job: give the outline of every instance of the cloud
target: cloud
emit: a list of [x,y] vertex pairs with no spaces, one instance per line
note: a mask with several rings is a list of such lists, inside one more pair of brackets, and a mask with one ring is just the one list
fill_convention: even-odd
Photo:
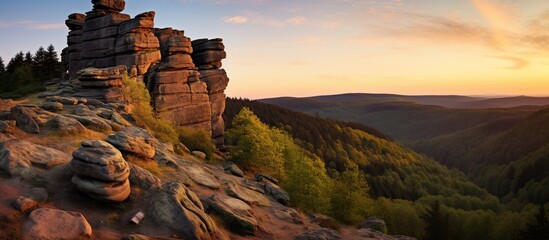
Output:
[[233,17],[228,17],[224,19],[225,24],[226,23],[239,24],[243,24],[248,22],[249,20],[248,18],[241,16],[231,16]]
[[304,24],[306,20],[305,17],[291,17],[293,18],[286,19],[285,22],[292,25],[300,25]]
[[504,67],[504,68],[508,69],[519,70],[527,67],[530,63],[531,62],[525,59],[516,57],[508,56],[490,56],[490,57],[504,60],[509,61],[512,65],[508,67]]
[[23,28],[35,30],[44,30],[61,29],[65,29],[66,27],[64,24],[60,23],[46,23],[35,21],[0,21],[0,28]]

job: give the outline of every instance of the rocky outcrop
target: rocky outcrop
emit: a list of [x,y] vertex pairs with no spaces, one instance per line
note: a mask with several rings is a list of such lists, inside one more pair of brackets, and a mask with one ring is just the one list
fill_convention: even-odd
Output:
[[171,121],[178,125],[201,128],[209,131],[211,128],[211,109],[207,91],[207,84],[199,80],[199,74],[191,58],[192,49],[191,40],[185,36],[183,31],[168,28],[164,29],[156,29],[155,33],[160,42],[160,47],[162,54],[162,61],[156,68],[151,71],[147,82],[148,87],[153,97],[153,105],[156,112],[157,116]]
[[337,232],[337,231],[331,229],[323,228],[324,229],[313,230],[300,235],[294,238],[294,240],[343,240],[343,239]]
[[130,126],[114,134],[109,135],[107,141],[108,142],[120,150],[124,152],[132,154],[142,158],[149,159],[155,157],[155,149],[152,144],[153,140],[152,136],[149,132],[144,129],[134,126]]
[[33,167],[38,167],[48,169],[58,165],[66,163],[70,161],[70,155],[67,154],[58,150],[35,144],[24,140],[16,139],[12,139],[0,143],[0,169],[12,176],[15,175],[19,175]]
[[192,192],[179,183],[171,182],[164,184],[161,188],[156,191],[154,196],[149,203],[149,214],[157,224],[163,225],[173,230],[182,235],[184,239],[194,240],[203,239],[229,239],[226,235],[218,229],[213,220],[204,212],[204,208],[198,197]]
[[210,207],[212,211],[219,215],[223,218],[225,223],[230,230],[237,233],[251,235],[255,235],[258,229],[258,224],[257,220],[253,216],[251,208],[244,202],[238,199],[225,196],[218,194],[214,194],[208,201]]
[[22,236],[23,240],[53,239],[58,240],[72,240],[76,239],[81,240],[92,239],[92,229],[90,225],[83,215],[79,213],[45,208],[41,208],[35,210],[30,214],[23,227]]
[[225,110],[226,102],[226,96],[224,92],[228,85],[229,79],[224,69],[220,69],[222,65],[221,61],[226,58],[225,47],[221,39],[217,38],[218,39],[200,39],[192,41],[192,46],[194,50],[192,57],[194,62],[198,67],[200,71],[200,80],[206,83],[211,107],[211,114],[212,136],[217,146],[224,145],[224,123],[222,115]]
[[88,68],[78,71],[77,75],[81,86],[82,90],[72,95],[81,98],[91,98],[103,101],[109,102],[122,101],[124,98],[122,93],[123,81],[124,76],[127,75],[127,70],[125,66],[121,65],[115,67],[103,68]]
[[130,169],[127,163],[122,156],[121,152],[108,143],[103,141],[86,141],[81,143],[82,147],[73,152],[73,159],[71,162],[71,168],[75,174],[72,179],[73,184],[82,192],[93,198],[104,201],[121,202],[125,200],[130,194],[130,185],[129,181]]
[[290,199],[288,193],[278,186],[277,185],[270,182],[266,182],[265,185],[265,192],[272,197],[278,202],[284,205],[287,205]]
[[65,24],[71,29],[67,39],[68,46],[63,52],[63,59],[72,79],[78,76],[82,89],[74,96],[98,99],[109,102],[123,100],[119,89],[122,85],[118,74],[105,75],[97,74],[97,69],[77,72],[88,67],[99,68],[110,68],[120,65],[126,66],[128,75],[134,80],[146,83],[151,95],[152,105],[158,117],[169,120],[178,125],[204,129],[212,134],[216,144],[223,145],[224,122],[221,116],[225,109],[225,90],[229,80],[225,71],[221,67],[221,60],[227,56],[221,39],[203,39],[192,41],[181,31],[170,28],[154,29],[155,12],[141,13],[131,20],[129,15],[121,13],[125,6],[124,0],[93,0],[93,10],[84,14],[70,14]]

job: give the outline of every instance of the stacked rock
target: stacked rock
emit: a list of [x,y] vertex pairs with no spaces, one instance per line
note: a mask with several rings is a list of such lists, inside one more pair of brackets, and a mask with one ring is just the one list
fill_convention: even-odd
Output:
[[119,13],[124,9],[125,5],[124,0],[92,0],[94,7],[92,11],[86,13],[86,18],[83,26],[83,30],[80,60],[80,68],[93,67],[101,68],[104,67],[111,67],[116,65],[115,51],[115,47],[118,34],[118,26],[121,23],[130,19],[130,15]]
[[76,77],[76,72],[81,69],[80,62],[81,46],[83,39],[83,27],[86,15],[75,13],[68,16],[68,18],[65,22],[70,31],[67,37],[67,41],[68,47],[63,50],[62,59],[63,57],[63,63],[66,63],[65,67],[69,72],[69,77],[72,78]]
[[157,115],[161,118],[172,121],[178,125],[200,128],[210,131],[211,127],[211,109],[207,89],[207,84],[199,80],[199,74],[193,62],[191,55],[193,50],[190,39],[185,36],[183,31],[167,28],[165,29],[155,29],[155,34],[160,42],[160,47],[163,59],[146,82],[153,97],[152,101]]
[[82,70],[77,73],[80,84],[83,90],[74,94],[75,97],[86,98],[94,98],[101,101],[108,102],[115,102],[124,100],[122,91],[123,83],[123,79],[127,74],[126,66],[122,65],[106,68],[87,68]]
[[212,135],[215,143],[219,146],[224,144],[224,121],[222,117],[226,105],[226,96],[224,92],[228,84],[229,80],[224,69],[221,69],[222,65],[221,60],[227,57],[222,39],[199,39],[192,42],[192,46],[194,50],[192,57],[195,64],[199,67],[200,73],[200,80],[206,83],[209,97],[212,115],[211,117]]
[[107,142],[106,141],[86,141],[81,143],[82,147],[72,153],[73,157],[71,164],[72,169],[75,174],[72,178],[72,182],[80,191],[93,198],[104,201],[121,202],[127,199],[131,192],[130,185],[128,178],[130,174],[130,169],[127,163],[122,156],[121,152]]
[[118,28],[118,34],[115,51],[117,65],[126,65],[128,68],[131,76],[142,78],[147,72],[152,64],[159,62],[161,58],[159,42],[153,33],[155,12],[151,11],[137,15],[134,19],[121,23]]

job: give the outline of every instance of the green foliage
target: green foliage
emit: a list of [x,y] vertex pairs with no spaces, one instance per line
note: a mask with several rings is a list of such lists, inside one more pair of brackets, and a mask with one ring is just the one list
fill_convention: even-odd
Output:
[[334,186],[333,186],[331,202],[332,202],[332,207],[331,211],[333,216],[346,223],[353,224],[357,224],[362,223],[369,214],[371,213],[372,201],[369,195],[369,187],[363,172],[359,171],[357,165],[351,164],[348,169],[341,173],[336,173],[334,177]]
[[5,71],[5,65],[3,60],[0,56],[0,75],[4,73]]
[[156,137],[164,141],[169,142],[174,144],[179,142],[179,137],[172,122],[165,120],[156,118],[150,103],[151,98],[149,93],[144,84],[144,83],[136,81],[126,76],[122,79],[124,84],[123,93],[129,104],[133,105],[132,112],[138,124],[139,125],[153,132]]
[[216,149],[213,143],[211,138],[211,134],[203,129],[192,128],[188,127],[177,127],[176,130],[179,137],[179,141],[189,148],[192,151],[197,150],[205,153],[208,159],[212,159]]
[[402,235],[414,237],[421,239],[425,233],[424,231],[425,227],[418,211],[412,202],[404,200],[391,200],[383,197],[375,200],[373,213],[385,221],[388,229],[388,233],[394,235]]
[[260,169],[265,173],[280,179],[285,179],[284,165],[283,146],[275,141],[277,136],[281,132],[273,130],[263,123],[247,108],[243,108],[240,112],[233,120],[233,128],[229,129],[226,134],[228,143],[233,146],[231,149],[231,159],[236,163],[240,164],[246,168],[251,169]]
[[233,127],[227,131],[227,140],[231,146],[231,156],[232,160],[244,167],[264,172],[281,180],[281,186],[289,193],[291,201],[290,204],[306,212],[327,213],[330,208],[330,189],[332,189],[332,181],[328,176],[325,169],[324,163],[317,157],[298,146],[288,134],[278,129],[269,127],[263,123],[247,108],[243,108],[240,112],[233,120]]
[[426,234],[424,238],[426,240],[436,240],[449,239],[449,215],[442,210],[440,202],[436,201],[427,211],[422,217],[424,219],[426,226]]
[[549,221],[546,215],[545,210],[545,206],[541,205],[538,212],[537,212],[535,216],[535,220],[533,223],[529,223],[526,230],[521,232],[520,235],[520,239],[529,240],[544,240],[549,239]]
[[40,83],[36,81],[34,77],[30,68],[31,67],[23,66],[16,69],[14,73],[5,73],[0,76],[0,98],[10,98],[14,99],[21,98],[28,94],[39,92],[44,90]]

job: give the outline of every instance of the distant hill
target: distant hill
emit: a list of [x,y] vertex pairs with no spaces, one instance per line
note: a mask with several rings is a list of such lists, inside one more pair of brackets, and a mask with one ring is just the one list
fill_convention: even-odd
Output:
[[351,93],[347,94],[317,96],[304,98],[282,97],[278,98],[262,99],[258,101],[285,107],[292,109],[317,107],[322,107],[338,105],[357,105],[396,102],[411,102],[422,105],[434,105],[452,108],[483,109],[492,108],[509,108],[523,106],[542,106],[549,105],[549,97],[533,97],[523,96],[495,98],[481,97],[474,97],[454,95],[420,95],[414,96],[390,94],[377,94]]
[[[517,197],[526,202],[539,202],[549,201],[549,192],[539,189],[549,189],[549,178],[543,177],[549,175],[549,155],[549,108],[545,105],[549,98],[519,97],[486,99],[455,96],[411,96],[368,94],[346,94],[342,95],[302,98],[291,98],[267,99],[262,101],[324,117],[366,124],[380,130],[401,143],[420,153],[428,155],[446,166],[460,169],[478,184],[491,192],[507,199]],[[533,170],[530,166],[543,166]],[[432,104],[438,100],[438,105]]]

